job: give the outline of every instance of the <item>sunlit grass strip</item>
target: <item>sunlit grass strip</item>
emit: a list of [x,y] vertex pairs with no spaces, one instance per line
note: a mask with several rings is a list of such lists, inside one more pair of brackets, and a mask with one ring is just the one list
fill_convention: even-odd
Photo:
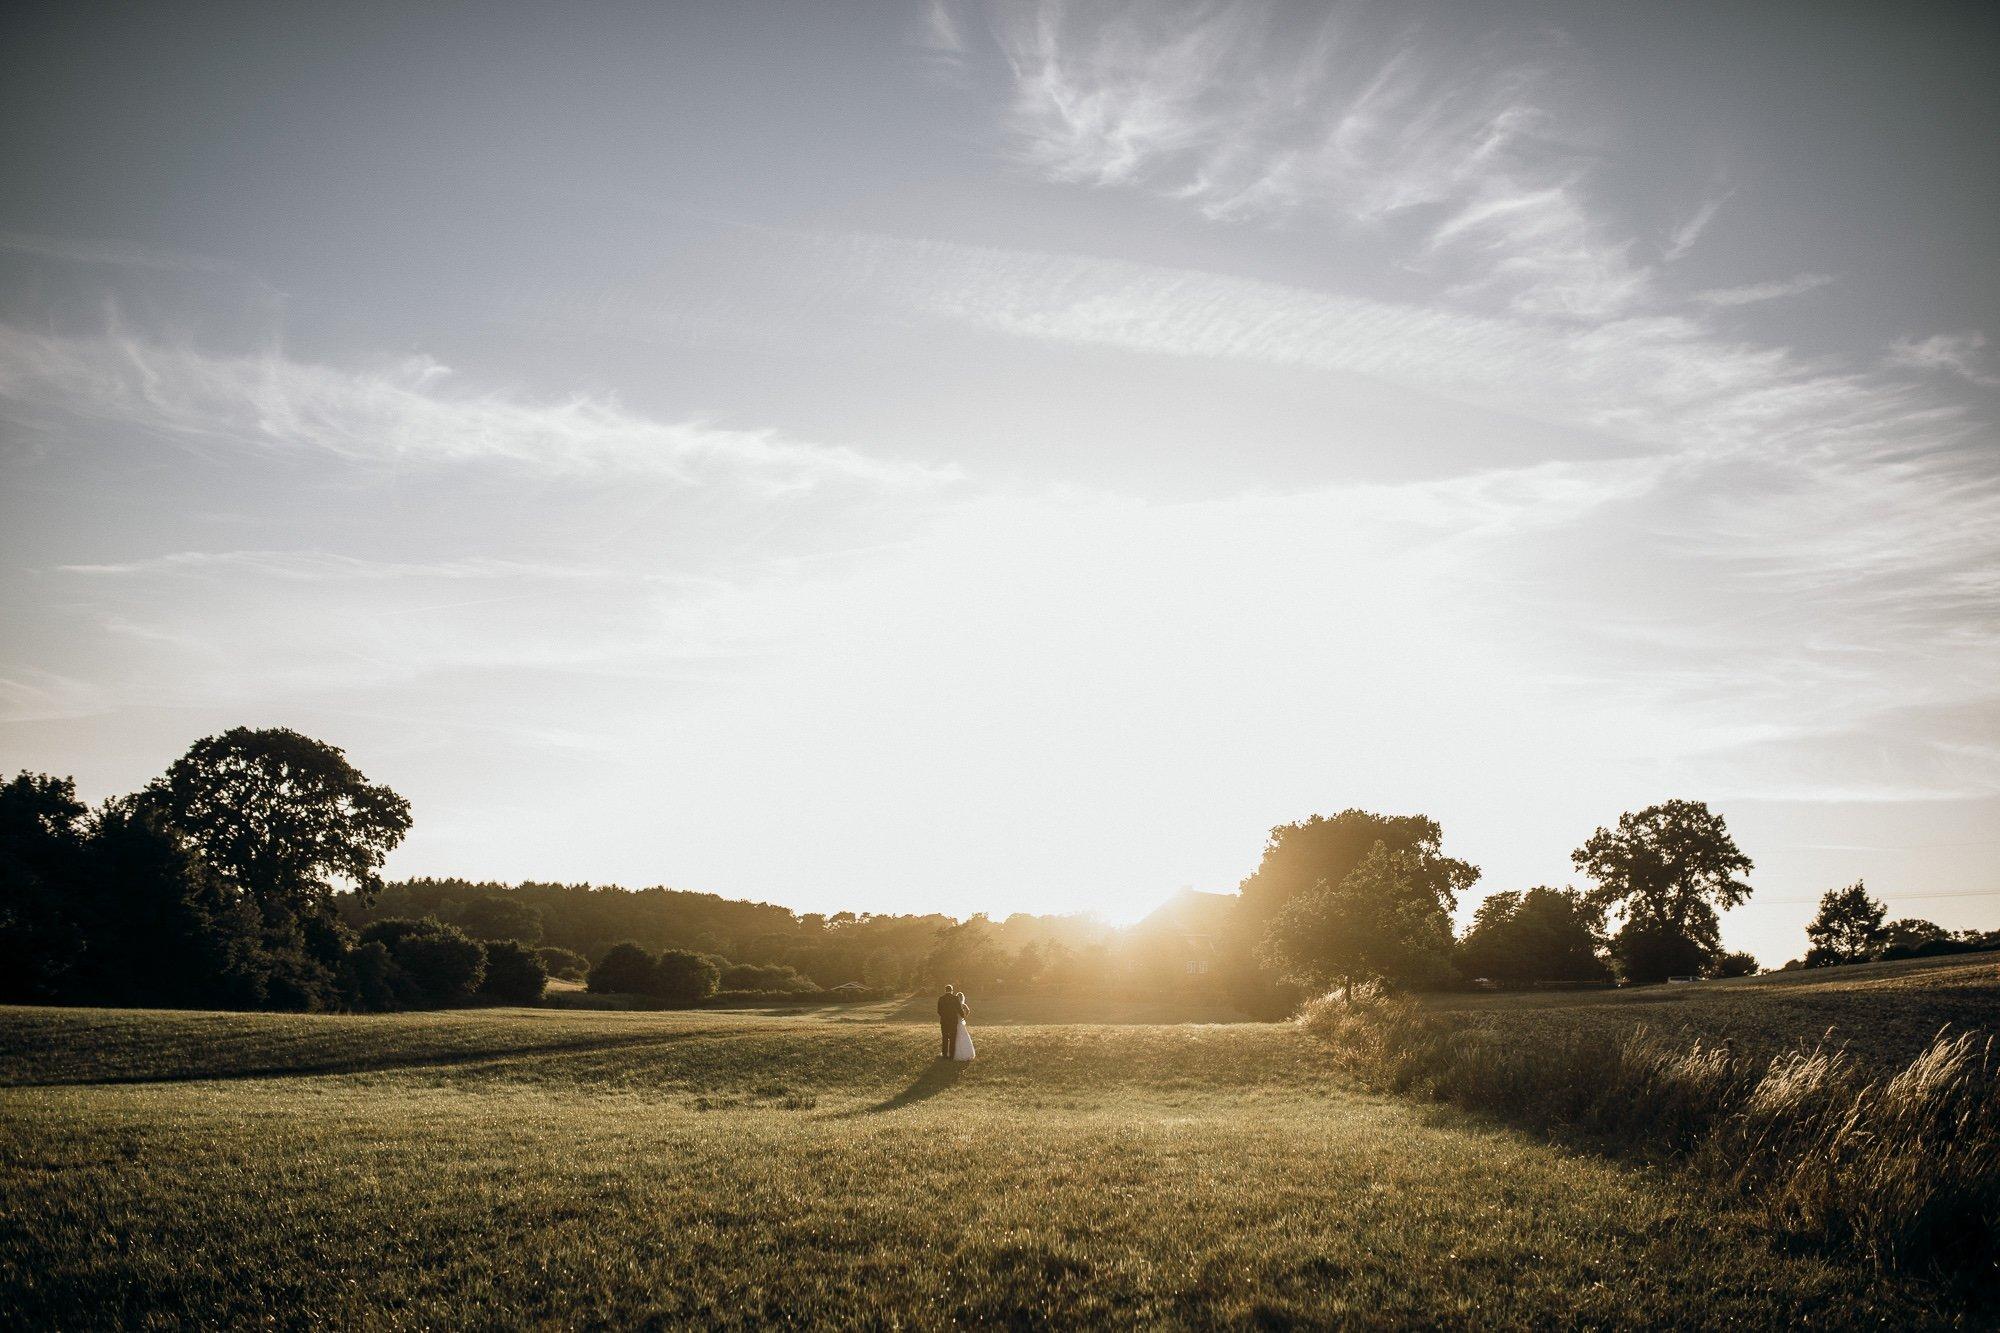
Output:
[[1439,1100],[1537,1127],[1580,1129],[1633,1149],[1670,1156],[1760,1205],[1785,1229],[1852,1248],[1884,1266],[1937,1270],[1982,1283],[2000,1279],[2000,1071],[1991,1034],[1942,1032],[1909,1064],[1889,1076],[1867,1073],[1840,1050],[1801,1048],[1764,1060],[1742,1058],[1725,1044],[1667,1042],[1642,1029],[1623,1034],[1588,1031],[1553,1037],[1544,1025],[1515,1033],[1495,1024],[1473,1024],[1407,1000],[1363,990],[1349,1003],[1330,995],[1306,1006],[1301,1027],[1328,1044],[1346,1069],[1375,1089]]

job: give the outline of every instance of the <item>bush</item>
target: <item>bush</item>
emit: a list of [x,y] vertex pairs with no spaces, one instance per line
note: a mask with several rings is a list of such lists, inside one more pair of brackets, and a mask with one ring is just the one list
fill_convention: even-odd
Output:
[[589,961],[583,955],[568,949],[552,946],[545,946],[535,951],[547,975],[571,981],[582,981],[590,971]]
[[652,985],[656,960],[651,953],[636,943],[624,942],[611,947],[588,972],[587,989],[594,993],[648,993]]
[[1708,975],[1719,978],[1730,978],[1756,975],[1760,969],[1756,958],[1747,952],[1735,951],[1721,954],[1714,960]]
[[542,999],[548,975],[536,951],[514,940],[494,940],[485,945],[486,973],[479,987],[480,994],[512,1004],[534,1004]]
[[696,1005],[716,993],[719,981],[719,970],[710,959],[702,955],[682,950],[666,950],[656,961],[649,993],[675,1004]]
[[1545,1032],[1458,1024],[1452,1018],[1367,987],[1349,1004],[1329,995],[1306,1006],[1299,1023],[1324,1041],[1346,1068],[1371,1087],[1444,1101],[1535,1126],[1580,1128],[1652,1153],[1674,1153],[1717,1185],[1757,1201],[1785,1228],[1856,1249],[1876,1261],[1990,1277],[2000,1259],[2000,1066],[1991,1037],[1941,1034],[1910,1064],[1887,1080],[1871,1079],[1841,1052],[1799,1049],[1765,1061],[1738,1058],[1726,1047],[1669,1044],[1641,1030],[1623,1035],[1583,1030],[1556,1041]]
[[731,991],[772,993],[805,991],[818,989],[816,983],[798,973],[790,966],[779,964],[731,964],[721,968],[720,989]]
[[486,948],[457,928],[429,917],[416,920],[392,918],[370,924],[361,934],[362,943],[381,942],[408,981],[418,1001],[436,1006],[463,1002],[473,994],[483,979],[486,963]]
[[1628,922],[1613,940],[1612,953],[1625,980],[1637,984],[1659,983],[1671,976],[1698,976],[1707,972],[1712,955],[1704,945],[1666,924],[1637,919]]

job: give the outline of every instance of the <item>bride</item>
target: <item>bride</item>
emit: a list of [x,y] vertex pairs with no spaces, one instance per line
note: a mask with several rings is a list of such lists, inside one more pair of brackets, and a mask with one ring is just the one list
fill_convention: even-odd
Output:
[[965,995],[948,983],[938,1001],[937,1007],[943,1038],[941,1058],[959,1061],[970,1061],[976,1056],[966,1020],[971,1009]]

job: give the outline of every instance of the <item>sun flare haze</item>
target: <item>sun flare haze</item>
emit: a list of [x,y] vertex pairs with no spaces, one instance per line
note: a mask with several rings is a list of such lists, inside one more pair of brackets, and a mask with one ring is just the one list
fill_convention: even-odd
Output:
[[1991,5],[958,3],[27,6],[13,13],[0,70],[0,761],[74,779],[90,802],[143,786],[199,738],[245,725],[317,736],[409,800],[413,821],[386,874],[668,886],[822,912],[1144,915],[1183,887],[1233,892],[1277,825],[1351,808],[1437,819],[1445,852],[1480,868],[1459,922],[1490,892],[1584,883],[1571,853],[1624,812],[1683,797],[1726,816],[1756,892],[1723,915],[1723,942],[1773,966],[1799,954],[1819,895],[1861,878],[1889,912],[1958,930],[2000,927],[2000,162],[2000,21]]

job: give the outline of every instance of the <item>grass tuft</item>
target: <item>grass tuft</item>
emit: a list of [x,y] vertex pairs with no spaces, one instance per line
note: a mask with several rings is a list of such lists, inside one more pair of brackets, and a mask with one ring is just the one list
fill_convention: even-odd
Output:
[[1543,1024],[1514,1028],[1363,989],[1350,1002],[1331,995],[1307,1005],[1299,1024],[1333,1050],[1342,1066],[1374,1089],[1434,1099],[1538,1128],[1581,1130],[1619,1147],[1681,1161],[1700,1175],[1752,1201],[1785,1230],[1853,1249],[1882,1266],[1936,1270],[1984,1284],[2000,1278],[2000,1070],[1991,1035],[1941,1031],[1909,1063],[1884,1075],[1835,1048],[1803,1046],[1767,1057],[1738,1055],[1728,1042],[1665,1040],[1646,1028],[1580,1027],[1562,1034]]

